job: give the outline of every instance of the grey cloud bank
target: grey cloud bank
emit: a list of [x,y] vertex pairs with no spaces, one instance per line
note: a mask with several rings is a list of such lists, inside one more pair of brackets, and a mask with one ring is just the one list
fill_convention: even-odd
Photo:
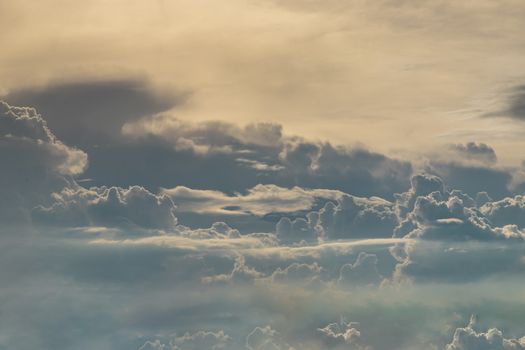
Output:
[[[0,287],[0,345],[5,348],[28,349],[208,349],[367,349],[522,349],[524,303],[522,299],[525,237],[521,194],[494,200],[484,192],[473,192],[473,188],[453,189],[446,177],[414,172],[412,164],[363,149],[351,149],[283,135],[279,126],[264,124],[238,129],[228,124],[175,125],[172,131],[151,128],[144,136],[135,129],[132,143],[160,142],[169,157],[155,160],[159,165],[183,154],[197,163],[208,179],[199,189],[176,183],[158,190],[140,183],[131,186],[114,184],[86,186],[80,180],[88,174],[93,154],[63,143],[34,109],[13,107],[2,102],[0,118],[1,205],[0,252],[0,277],[7,282]],[[235,193],[213,183],[217,173],[205,173],[223,160],[233,166],[226,175],[241,169],[253,175],[253,187],[246,183]],[[456,152],[480,155],[486,171],[497,171],[488,145],[458,145]],[[465,324],[471,313],[482,313],[487,332]],[[276,169],[255,168],[236,160],[241,157],[266,164],[279,164]],[[132,146],[116,144],[119,156],[137,159]],[[146,129],[150,119],[139,119]]]

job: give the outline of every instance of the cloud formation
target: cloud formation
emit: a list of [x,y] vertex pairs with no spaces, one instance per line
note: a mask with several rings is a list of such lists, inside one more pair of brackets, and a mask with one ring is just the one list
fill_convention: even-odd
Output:
[[10,92],[2,98],[14,105],[25,105],[32,106],[45,116],[47,122],[59,138],[69,144],[73,144],[84,149],[90,149],[94,146],[107,143],[109,139],[118,138],[122,127],[125,123],[136,120],[144,116],[164,111],[183,103],[185,99],[185,95],[168,92],[155,87],[141,79],[97,80],[89,81],[57,82],[37,87],[31,87],[15,90]]
[[198,190],[180,186],[170,189],[163,189],[162,193],[168,195],[177,205],[178,212],[189,212],[205,214],[240,215],[250,215],[262,216],[272,213],[281,213],[303,211],[311,209],[317,200],[322,199],[326,200],[330,199],[334,200],[344,194],[340,191],[319,189],[313,190],[304,189],[300,187],[294,187],[289,189],[270,184],[265,185],[260,184],[248,190],[246,194],[237,193],[233,196],[229,196],[223,192],[211,190]]
[[131,230],[135,228],[166,230],[172,230],[176,227],[175,207],[173,203],[167,196],[155,195],[138,185],[127,189],[112,187],[93,187],[89,189],[79,188],[75,189],[65,188],[60,192],[52,194],[54,201],[49,207],[39,206],[34,209],[32,215],[34,220],[40,224],[63,225],[72,227],[81,226],[125,227]]
[[471,350],[475,349],[480,350],[521,350],[525,348],[525,338],[519,339],[507,339],[503,337],[503,333],[497,328],[492,328],[485,332],[477,332],[474,328],[476,325],[476,317],[472,315],[470,323],[465,327],[456,329],[451,343],[447,345],[446,350]]
[[57,139],[48,127],[44,119],[32,108],[13,107],[0,101],[0,164],[2,164],[2,176],[0,180],[0,189],[2,193],[0,200],[1,217],[8,221],[20,219],[36,204],[48,202],[53,191],[59,190],[71,182],[71,176],[80,175],[87,165],[87,156],[83,151],[67,146]]
[[[347,148],[285,136],[271,126],[251,126],[241,130],[230,125],[194,124],[180,132],[202,145],[212,145],[205,153],[186,148],[185,156],[205,162],[228,159],[239,169],[270,174],[269,182],[230,192],[212,186],[204,189],[180,185],[157,190],[141,186],[84,186],[89,155],[60,141],[35,110],[2,104],[0,161],[9,181],[1,184],[3,213],[11,224],[0,227],[0,275],[13,282],[0,287],[0,303],[5,317],[0,317],[0,346],[8,348],[41,349],[83,348],[160,350],[211,349],[306,349],[471,349],[522,349],[523,343],[514,327],[504,322],[507,310],[515,310],[516,325],[523,319],[522,291],[524,234],[521,218],[522,196],[509,196],[494,201],[485,191],[471,195],[466,189],[454,189],[446,179],[426,173],[411,175],[412,164],[361,149]],[[497,327],[481,333],[472,326],[461,327],[457,316],[480,311]],[[239,158],[280,165],[277,170],[257,169],[235,160]],[[475,144],[456,152],[491,153],[489,148]],[[167,137],[161,144],[171,156],[181,151]],[[334,175],[332,188],[305,185],[323,184]],[[343,188],[358,188],[367,195],[344,192]],[[360,323],[343,321],[347,317]]]

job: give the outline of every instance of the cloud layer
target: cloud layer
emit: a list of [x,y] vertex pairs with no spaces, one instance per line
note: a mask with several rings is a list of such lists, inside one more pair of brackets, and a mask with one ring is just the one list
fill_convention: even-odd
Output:
[[[15,107],[2,103],[0,160],[2,165],[2,216],[0,274],[12,282],[1,287],[0,345],[4,347],[55,349],[81,348],[158,350],[213,349],[313,349],[523,349],[518,327],[525,309],[522,299],[525,237],[521,195],[510,195],[494,201],[486,192],[472,193],[470,188],[453,189],[446,179],[427,173],[414,173],[412,162],[398,160],[360,148],[346,148],[284,135],[279,127],[270,124],[250,125],[243,129],[220,123],[177,125],[173,130],[138,128],[118,135],[120,142],[130,136],[140,146],[156,140],[173,155],[184,154],[212,166],[217,159],[230,159],[239,169],[268,174],[267,181],[232,192],[217,187],[209,180],[205,189],[179,185],[154,190],[151,186],[87,186],[84,177],[93,155],[59,141],[35,109]],[[480,144],[454,145],[451,152],[474,155],[462,165],[496,170],[490,146]],[[483,313],[488,331],[479,331],[472,322],[465,328],[465,318],[472,313]],[[126,145],[118,151],[131,156],[131,146]],[[509,322],[508,309],[516,310]]]

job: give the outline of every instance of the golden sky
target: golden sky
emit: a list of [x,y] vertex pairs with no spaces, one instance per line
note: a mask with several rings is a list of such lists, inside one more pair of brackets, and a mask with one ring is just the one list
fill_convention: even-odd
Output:
[[139,78],[160,89],[187,94],[187,102],[171,111],[175,117],[185,120],[223,120],[244,124],[255,121],[282,123],[286,133],[343,144],[365,144],[373,149],[392,154],[409,154],[414,151],[432,150],[436,145],[471,141],[486,142],[496,149],[502,163],[515,164],[522,160],[511,150],[525,146],[523,139],[524,124],[516,118],[487,118],[485,114],[506,115],[509,94],[524,82],[525,26],[525,4],[520,1],[393,1],[341,1],[202,0],[112,1],[4,1],[0,2],[0,42],[2,49],[0,60],[0,90],[4,95],[10,91],[60,82]]

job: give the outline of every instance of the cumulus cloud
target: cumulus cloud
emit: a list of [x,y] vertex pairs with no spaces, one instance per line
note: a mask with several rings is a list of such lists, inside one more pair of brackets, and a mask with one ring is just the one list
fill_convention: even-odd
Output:
[[523,233],[511,226],[503,226],[505,227],[492,226],[490,221],[481,212],[474,208],[466,207],[461,199],[452,195],[445,200],[428,196],[418,198],[413,211],[410,216],[417,228],[407,235],[407,237],[419,237],[427,239],[448,240],[475,240],[479,241],[492,240],[513,240],[522,241],[525,236]]
[[513,174],[512,170],[498,167],[481,165],[478,163],[465,163],[454,161],[448,161],[433,160],[429,164],[427,171],[440,177],[445,181],[450,188],[458,189],[473,197],[479,192],[487,192],[492,198],[502,198],[511,194],[511,189],[513,185]]
[[320,210],[308,213],[305,218],[298,218],[294,220],[284,217],[278,223],[276,229],[277,234],[283,242],[313,241],[317,239],[329,240],[344,239],[392,237],[392,230],[398,225],[398,220],[393,203],[378,197],[362,198],[345,194],[336,199],[335,203],[331,201],[327,202]]
[[261,183],[269,183],[282,187],[322,188],[342,191],[364,196],[377,195],[391,197],[392,193],[406,190],[412,168],[410,162],[391,158],[385,155],[359,147],[336,146],[326,142],[315,142],[284,134],[281,125],[269,123],[248,124],[241,127],[221,121],[191,122],[179,119],[168,113],[161,113],[125,123],[115,138],[109,138],[96,147],[89,147],[90,165],[84,176],[90,179],[93,185],[129,186],[138,183],[155,192],[159,187],[170,188],[181,186],[193,188],[210,188],[223,192],[243,192]]
[[378,260],[377,255],[360,252],[354,264],[345,264],[340,268],[339,275],[337,282],[340,286],[345,287],[359,285],[378,285],[382,280],[382,276],[379,274],[377,266]]
[[476,317],[472,315],[470,322],[466,327],[458,328],[455,330],[452,342],[446,346],[446,350],[520,350],[525,349],[525,337],[520,339],[507,339],[503,337],[503,332],[496,328],[492,328],[485,332],[478,332],[475,330],[476,322]]
[[[126,123],[122,128],[120,137],[101,147],[90,149],[91,165],[85,174],[97,185],[110,184],[122,186],[139,183],[153,191],[159,187],[172,188],[178,185],[195,188],[211,188],[225,192],[244,191],[261,183],[270,183],[283,187],[325,188],[343,191],[362,196],[377,195],[388,197],[394,192],[406,190],[411,169],[410,162],[391,158],[385,155],[359,147],[336,146],[326,142],[311,142],[300,137],[285,135],[280,124],[260,123],[239,126],[221,121],[191,122],[174,117],[171,113],[159,113]],[[147,174],[135,163],[138,157],[146,160],[149,170]],[[222,176],[210,176],[219,172]],[[184,167],[174,165],[184,163]]]
[[89,189],[79,188],[65,188],[61,191],[53,194],[54,201],[49,207],[41,206],[36,207],[32,213],[33,220],[41,224],[48,224],[62,226],[91,226],[126,227],[131,229],[135,227],[148,229],[173,230],[177,222],[175,215],[175,206],[169,197],[161,195],[157,196],[139,186],[134,186],[127,189],[112,187],[93,187]]
[[362,148],[349,148],[341,146],[334,146],[329,143],[313,143],[295,137],[286,143],[281,151],[279,156],[290,174],[304,186],[311,187],[337,188],[345,192],[363,196],[370,195],[382,195],[386,197],[390,196],[395,192],[400,192],[406,190],[408,186],[408,179],[413,169],[409,162],[393,159],[381,154],[372,152]]
[[341,345],[345,345],[342,348],[354,350],[372,350],[372,347],[364,345],[361,336],[361,331],[359,330],[360,324],[357,322],[347,322],[342,320],[338,323],[333,323],[329,324],[323,328],[319,328],[318,330],[323,336],[325,343],[330,347]]
[[[393,277],[407,276],[421,280],[473,280],[490,276],[503,271],[519,271],[522,265],[521,258],[521,250],[525,237],[525,233],[510,221],[506,222],[500,221],[498,226],[487,214],[496,202],[489,201],[479,208],[480,204],[491,199],[484,192],[475,200],[459,190],[447,190],[440,179],[434,176],[417,175],[412,178],[412,187],[408,192],[397,195],[396,205],[400,223],[393,232],[395,236],[416,239],[400,248],[391,248],[392,254],[399,262]],[[483,269],[480,269],[479,260],[484,255],[488,258],[483,260]]]
[[452,189],[457,189],[465,193],[474,198],[478,192],[486,192],[493,198],[502,198],[511,194],[518,190],[521,180],[521,174],[517,167],[507,164],[498,164],[498,159],[495,149],[487,143],[470,141],[472,142],[450,144],[446,147],[440,147],[429,153],[423,156],[422,162],[414,162],[416,168],[421,172],[434,175],[439,177]]
[[49,194],[68,185],[72,182],[71,176],[77,175],[82,172],[87,165],[87,156],[83,151],[67,146],[57,139],[48,127],[44,119],[32,108],[13,107],[0,101],[0,163],[2,167],[2,176],[0,180],[0,188],[2,195],[0,199],[1,209],[0,216],[7,220],[14,220],[27,216],[27,211],[37,204],[49,202]]
[[263,327],[256,327],[246,338],[246,348],[249,350],[294,350],[282,340],[278,332],[269,326],[265,326]]
[[318,218],[318,214],[314,212],[307,214],[307,218],[299,218],[292,220],[288,217],[284,217],[280,219],[276,226],[276,232],[277,236],[282,243],[293,244],[298,244],[316,242],[322,234],[321,228],[317,226]]
[[525,228],[525,197],[520,195],[517,196],[504,198],[498,201],[488,201],[481,206],[480,210],[494,225],[499,226],[510,224],[515,224],[521,228]]
[[[476,240],[480,241],[496,239],[515,239],[520,240],[524,237],[522,233],[509,227],[501,227],[493,225],[489,219],[478,208],[478,202],[463,192],[456,190],[449,191],[445,190],[442,180],[435,176],[417,175],[412,178],[412,188],[407,192],[397,195],[396,206],[400,223],[394,232],[396,236],[415,237],[438,240],[454,240],[458,241],[471,240]],[[480,193],[477,197],[479,201],[489,200],[485,193]],[[486,207],[491,205],[485,203]]]
[[[157,350],[194,349],[301,349],[316,350],[328,348],[391,349],[429,348],[431,341],[444,347],[451,334],[443,335],[443,320],[461,297],[485,283],[504,291],[496,295],[487,290],[468,294],[468,305],[485,306],[487,297],[514,305],[520,312],[521,289],[500,288],[523,274],[524,231],[518,217],[524,200],[519,196],[493,201],[487,193],[471,194],[451,187],[436,175],[420,174],[405,179],[406,187],[397,182],[407,168],[402,163],[378,154],[283,137],[271,127],[245,127],[243,137],[220,138],[229,133],[219,125],[198,131],[186,131],[197,142],[230,147],[233,153],[210,151],[192,155],[197,158],[226,157],[236,164],[239,156],[278,163],[281,168],[272,175],[274,180],[321,183],[330,169],[339,179],[348,175],[349,186],[366,186],[380,182],[385,189],[403,188],[396,196],[362,197],[336,190],[272,184],[252,186],[240,192],[195,189],[179,186],[157,192],[142,186],[94,186],[84,189],[75,178],[86,168],[86,153],[61,144],[34,110],[3,106],[1,144],[28,153],[27,164],[0,150],[2,164],[16,168],[1,189],[18,196],[38,233],[31,241],[4,238],[10,227],[0,227],[0,273],[14,281],[0,288],[0,300],[5,318],[0,317],[0,346],[25,349],[96,348]],[[479,332],[470,326],[457,329],[449,349],[461,349],[468,345],[519,349],[523,341],[504,337],[497,331]],[[279,221],[267,231],[244,231],[234,223],[240,216]],[[210,224],[200,221],[198,227],[181,226],[176,217],[179,212],[226,219]],[[362,323],[328,323],[346,310]],[[26,191],[18,176],[25,169],[37,183]],[[86,330],[87,337],[78,337],[76,329]],[[361,175],[365,182],[350,183]],[[207,132],[223,136],[208,139]],[[278,134],[278,138],[266,143],[266,139]]]
[[202,278],[203,283],[252,283],[255,279],[263,277],[264,275],[246,264],[244,256],[238,255],[235,260],[235,262],[232,270],[229,274],[225,274],[206,277]]
[[308,286],[310,288],[315,287],[321,280],[322,268],[316,263],[311,264],[297,263],[296,262],[283,269],[278,268],[271,274],[270,278],[271,282],[276,283],[280,283],[298,285]]

